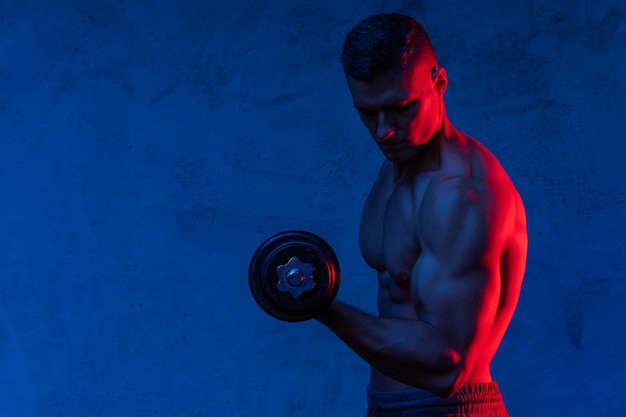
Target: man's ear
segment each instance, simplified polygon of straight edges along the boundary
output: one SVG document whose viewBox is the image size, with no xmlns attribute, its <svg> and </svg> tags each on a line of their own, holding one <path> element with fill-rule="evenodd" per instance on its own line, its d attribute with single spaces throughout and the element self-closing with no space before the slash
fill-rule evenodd
<svg viewBox="0 0 626 417">
<path fill-rule="evenodd" d="M 443 95 L 447 89 L 448 81 L 447 74 L 445 68 L 441 67 L 437 68 L 438 67 L 433 67 L 432 72 L 432 77 L 434 85 L 435 90 L 438 95 Z"/>
</svg>

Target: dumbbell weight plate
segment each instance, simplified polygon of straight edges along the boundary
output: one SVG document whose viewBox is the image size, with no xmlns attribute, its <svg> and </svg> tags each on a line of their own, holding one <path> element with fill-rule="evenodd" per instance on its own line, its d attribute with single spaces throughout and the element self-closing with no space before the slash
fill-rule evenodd
<svg viewBox="0 0 626 417">
<path fill-rule="evenodd" d="M 276 234 L 264 241 L 255 252 L 250 263 L 249 272 L 249 283 L 251 292 L 256 302 L 266 313 L 280 320 L 291 322 L 305 321 L 314 317 L 326 308 L 334 299 L 339 289 L 340 277 L 339 264 L 335 253 L 328 243 L 313 233 L 302 231 L 287 231 Z M 298 280 L 293 277 L 301 278 L 303 287 L 299 288 Z"/>
</svg>

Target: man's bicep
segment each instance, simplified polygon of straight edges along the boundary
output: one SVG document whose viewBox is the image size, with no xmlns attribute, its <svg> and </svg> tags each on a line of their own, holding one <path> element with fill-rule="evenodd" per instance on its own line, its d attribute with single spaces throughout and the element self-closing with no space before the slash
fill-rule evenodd
<svg viewBox="0 0 626 417">
<path fill-rule="evenodd" d="M 444 340 L 462 353 L 468 351 L 472 344 L 481 343 L 488 333 L 496 313 L 500 288 L 499 265 L 499 236 L 490 218 L 494 213 L 489 197 L 463 184 L 446 184 L 449 188 L 425 209 L 430 210 L 422 218 L 421 236 L 422 252 L 414 268 L 412 293 L 420 317 L 429 322 L 437 329 Z"/>
<path fill-rule="evenodd" d="M 461 352 L 467 351 L 472 343 L 479 343 L 488 333 L 491 328 L 497 309 L 500 291 L 499 271 L 497 267 L 478 264 L 471 268 L 467 268 L 467 260 L 463 269 L 457 268 L 455 272 L 451 273 L 452 269 L 433 254 L 423 253 L 422 257 L 416 264 L 413 272 L 412 295 L 419 318 L 429 323 L 435 328 L 445 344 Z"/>
</svg>

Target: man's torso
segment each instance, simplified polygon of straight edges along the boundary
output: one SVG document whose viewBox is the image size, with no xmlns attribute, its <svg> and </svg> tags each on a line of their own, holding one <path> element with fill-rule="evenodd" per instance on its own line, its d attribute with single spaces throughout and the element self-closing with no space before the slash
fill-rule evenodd
<svg viewBox="0 0 626 417">
<path fill-rule="evenodd" d="M 525 234 L 525 217 L 521 199 L 505 172 L 493 156 L 476 141 L 454 130 L 452 135 L 435 143 L 437 149 L 428 157 L 438 161 L 425 169 L 397 180 L 391 163 L 385 162 L 365 204 L 361 225 L 361 251 L 366 262 L 378 272 L 379 289 L 377 303 L 380 317 L 419 319 L 423 301 L 417 291 L 411 291 L 410 276 L 422 250 L 421 237 L 428 225 L 425 221 L 429 204 L 422 204 L 435 194 L 434 188 L 443 181 L 459 181 L 470 184 L 479 192 L 497 200 L 496 205 L 511 213 L 513 218 L 504 233 L 510 235 L 501 249 L 500 266 L 501 293 L 500 305 L 490 335 L 492 348 L 485 351 L 475 365 L 469 382 L 491 382 L 489 365 L 512 316 L 519 294 L 525 259 L 525 248 L 518 244 L 517 234 Z M 371 385 L 380 390 L 398 390 L 410 388 L 372 369 Z"/>
</svg>

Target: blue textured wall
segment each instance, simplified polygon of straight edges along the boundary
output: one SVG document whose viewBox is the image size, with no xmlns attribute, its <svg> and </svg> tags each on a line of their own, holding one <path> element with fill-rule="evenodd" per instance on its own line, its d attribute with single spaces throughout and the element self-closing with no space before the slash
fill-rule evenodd
<svg viewBox="0 0 626 417">
<path fill-rule="evenodd" d="M 494 363 L 494 372 L 514 417 L 621 415 L 625 409 L 624 386 L 626 267 L 626 177 L 623 162 L 626 158 L 626 6 L 620 0 L 574 1 L 404 1 L 258 0 L 153 2 L 133 1 L 0 1 L 0 415 L 14 416 L 363 416 L 367 366 L 316 321 L 288 325 L 265 316 L 252 300 L 247 287 L 247 266 L 254 249 L 270 234 L 295 227 L 323 235 L 336 249 L 344 271 L 340 297 L 373 312 L 375 277 L 359 257 L 356 228 L 363 200 L 382 160 L 353 111 L 338 60 L 344 34 L 363 17 L 378 11 L 401 11 L 418 17 L 430 32 L 451 81 L 446 97 L 451 119 L 460 128 L 485 143 L 507 168 L 527 203 L 530 239 L 528 270 L 518 311 Z"/>
</svg>

